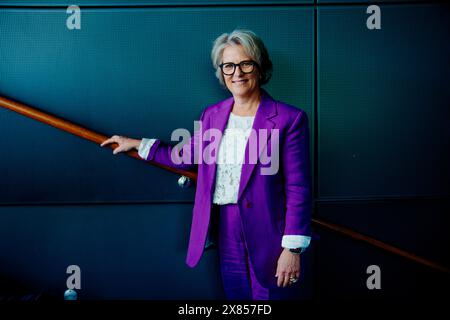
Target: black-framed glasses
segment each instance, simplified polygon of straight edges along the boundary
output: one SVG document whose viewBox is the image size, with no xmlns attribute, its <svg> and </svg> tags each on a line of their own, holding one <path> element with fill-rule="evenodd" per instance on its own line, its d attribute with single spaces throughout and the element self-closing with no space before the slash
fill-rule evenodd
<svg viewBox="0 0 450 320">
<path fill-rule="evenodd" d="M 256 62 L 252 60 L 245 60 L 237 64 L 230 62 L 223 63 L 218 66 L 221 68 L 223 74 L 228 75 L 232 75 L 235 73 L 236 67 L 238 65 L 242 73 L 247 74 L 251 73 L 254 71 L 254 67 L 258 65 L 257 64 Z"/>
</svg>

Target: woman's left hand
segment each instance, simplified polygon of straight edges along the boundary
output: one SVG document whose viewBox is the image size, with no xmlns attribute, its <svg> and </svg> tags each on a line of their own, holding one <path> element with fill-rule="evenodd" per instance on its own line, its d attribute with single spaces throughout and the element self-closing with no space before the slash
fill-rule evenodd
<svg viewBox="0 0 450 320">
<path fill-rule="evenodd" d="M 300 275 L 300 255 L 292 253 L 288 249 L 284 248 L 278 260 L 277 270 L 275 276 L 278 278 L 277 283 L 278 287 L 286 287 L 290 284 L 293 282 L 290 282 L 290 278 L 294 278 L 298 279 Z"/>
</svg>

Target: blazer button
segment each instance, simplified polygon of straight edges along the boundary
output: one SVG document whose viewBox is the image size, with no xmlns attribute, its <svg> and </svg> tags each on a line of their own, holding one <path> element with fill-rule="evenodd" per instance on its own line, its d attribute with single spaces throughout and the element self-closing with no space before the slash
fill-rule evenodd
<svg viewBox="0 0 450 320">
<path fill-rule="evenodd" d="M 251 208 L 252 207 L 252 203 L 251 202 L 247 202 L 246 204 L 246 208 Z"/>
</svg>

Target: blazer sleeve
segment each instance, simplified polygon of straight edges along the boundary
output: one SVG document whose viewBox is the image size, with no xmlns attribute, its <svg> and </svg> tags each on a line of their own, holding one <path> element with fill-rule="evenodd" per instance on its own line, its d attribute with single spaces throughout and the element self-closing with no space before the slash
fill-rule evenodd
<svg viewBox="0 0 450 320">
<path fill-rule="evenodd" d="M 145 159 L 145 160 L 154 162 L 178 169 L 193 171 L 198 163 L 198 156 L 201 156 L 202 150 L 201 144 L 203 131 L 202 126 L 206 109 L 202 113 L 199 120 L 200 122 L 200 129 L 199 127 L 184 145 L 173 145 L 166 143 L 159 139 L 153 139 L 152 144 Z"/>
<path fill-rule="evenodd" d="M 304 111 L 300 111 L 292 124 L 286 132 L 285 141 L 283 148 L 282 160 L 285 187 L 286 205 L 286 211 L 284 235 L 296 235 L 311 236 L 311 226 L 310 228 L 312 205 L 311 176 L 309 144 L 309 132 L 308 117 Z"/>
</svg>

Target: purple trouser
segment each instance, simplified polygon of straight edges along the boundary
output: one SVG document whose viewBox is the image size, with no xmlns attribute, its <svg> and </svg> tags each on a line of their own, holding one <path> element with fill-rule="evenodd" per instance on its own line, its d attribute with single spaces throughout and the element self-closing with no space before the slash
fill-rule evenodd
<svg viewBox="0 0 450 320">
<path fill-rule="evenodd" d="M 212 212 L 219 215 L 218 220 L 218 247 L 221 275 L 226 298 L 230 300 L 266 300 L 293 299 L 298 291 L 298 284 L 300 281 L 293 285 L 285 288 L 282 287 L 269 290 L 261 285 L 257 280 L 252 266 L 249 257 L 238 206 L 235 204 L 215 205 L 214 203 L 215 208 Z"/>
</svg>

